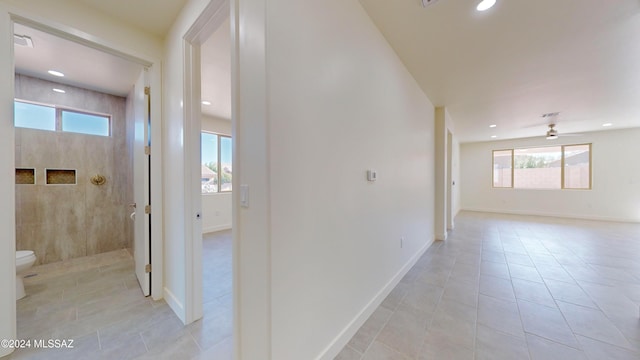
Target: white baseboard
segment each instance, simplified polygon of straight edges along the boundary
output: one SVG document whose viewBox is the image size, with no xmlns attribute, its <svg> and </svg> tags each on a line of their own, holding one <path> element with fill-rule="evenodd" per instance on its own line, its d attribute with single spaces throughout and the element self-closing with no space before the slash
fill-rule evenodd
<svg viewBox="0 0 640 360">
<path fill-rule="evenodd" d="M 347 326 L 321 353 L 315 360 L 329 360 L 334 359 L 355 334 L 359 329 L 384 300 L 411 268 L 414 266 L 417 261 L 433 243 L 434 239 L 419 250 L 392 278 L 354 318 Z"/>
<path fill-rule="evenodd" d="M 442 234 L 436 234 L 435 236 L 435 240 L 441 241 L 445 241 L 447 239 L 447 235 L 448 235 L 446 232 Z"/>
<path fill-rule="evenodd" d="M 470 208 L 466 207 L 461 210 L 463 211 L 480 212 L 502 214 L 532 216 L 548 217 L 572 219 L 617 222 L 634 223 L 640 223 L 640 219 L 599 216 L 585 215 L 567 214 L 543 212 L 520 210 L 489 209 L 481 208 Z"/>
<path fill-rule="evenodd" d="M 170 290 L 165 287 L 164 290 L 164 298 L 169 306 L 183 323 L 186 324 L 186 312 L 184 306 Z"/>
<path fill-rule="evenodd" d="M 6 348 L 0 348 L 0 358 L 7 356 L 14 352 L 14 348 L 10 348 L 8 347 Z"/>
<path fill-rule="evenodd" d="M 203 227 L 202 232 L 203 234 L 215 232 L 232 229 L 232 225 L 230 224 L 222 224 L 224 225 L 219 225 L 207 227 Z"/>
</svg>

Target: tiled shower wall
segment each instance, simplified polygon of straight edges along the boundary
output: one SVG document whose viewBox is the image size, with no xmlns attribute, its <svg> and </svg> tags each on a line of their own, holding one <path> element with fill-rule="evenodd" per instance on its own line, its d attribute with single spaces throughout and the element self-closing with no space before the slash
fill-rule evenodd
<svg viewBox="0 0 640 360">
<path fill-rule="evenodd" d="M 16 74 L 15 86 L 16 98 L 40 103 L 108 114 L 112 115 L 112 136 L 108 137 L 20 128 L 16 128 L 16 168 L 36 168 L 36 185 L 16 185 L 16 232 L 18 250 L 33 250 L 37 257 L 37 265 L 131 247 L 134 225 L 127 215 L 132 211 L 127 207 L 133 198 L 131 149 L 133 140 L 132 125 L 126 118 L 127 102 L 126 98 L 60 84 Z M 76 170 L 77 185 L 45 185 L 45 168 Z M 98 186 L 91 183 L 90 178 L 97 174 L 106 176 L 106 184 Z M 66 89 L 66 94 L 59 94 L 52 91 L 53 87 Z"/>
</svg>

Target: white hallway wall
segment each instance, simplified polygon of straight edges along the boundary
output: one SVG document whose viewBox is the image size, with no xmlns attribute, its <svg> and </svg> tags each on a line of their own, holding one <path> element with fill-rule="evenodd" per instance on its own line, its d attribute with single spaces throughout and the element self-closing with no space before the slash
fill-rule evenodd
<svg viewBox="0 0 640 360">
<path fill-rule="evenodd" d="M 585 133 L 580 137 L 563 137 L 553 142 L 547 140 L 543 137 L 480 143 L 467 143 L 461 145 L 461 176 L 464 181 L 461 192 L 463 209 L 470 210 L 522 214 L 558 216 L 602 220 L 627 221 L 640 221 L 640 162 L 637 157 L 640 152 L 640 128 Z M 492 188 L 492 150 L 569 144 L 592 143 L 593 190 L 546 190 L 500 189 Z"/>
<path fill-rule="evenodd" d="M 233 223 L 235 240 L 236 338 L 241 359 L 291 359 L 332 358 L 416 258 L 433 240 L 433 199 L 434 195 L 433 152 L 434 108 L 356 0 L 304 1 L 282 0 L 234 0 L 231 25 L 238 36 L 233 48 L 233 69 L 240 81 L 234 88 L 234 185 L 249 184 L 250 207 L 238 209 Z M 181 104 L 183 100 L 183 77 L 182 38 L 208 1 L 192 0 L 184 8 L 165 41 L 164 85 L 165 143 L 166 156 L 165 185 L 176 192 L 166 194 L 166 218 L 176 218 L 165 227 L 166 271 L 166 292 L 172 294 L 174 310 L 184 316 L 185 286 L 185 233 L 184 162 L 188 155 L 183 147 L 185 124 Z M 366 183 L 365 173 L 368 168 L 378 169 L 380 179 L 375 183 Z M 406 237 L 401 249 L 400 236 Z"/>
<path fill-rule="evenodd" d="M 46 0 L 0 0 L 0 72 L 0 116 L 3 120 L 0 124 L 0 179 L 0 192 L 3 206 L 0 211 L 0 265 L 0 289 L 14 289 L 15 273 L 15 238 L 14 203 L 14 148 L 13 117 L 13 64 L 9 55 L 13 50 L 13 41 L 9 34 L 10 28 L 10 14 L 16 14 L 44 24 L 68 30 L 79 36 L 132 55 L 147 59 L 160 59 L 162 55 L 162 43 L 158 37 L 143 32 L 128 25 L 106 17 L 92 9 L 70 0 L 59 0 L 54 2 Z M 15 311 L 14 290 L 9 290 L 0 297 L 0 338 L 7 339 L 15 338 Z M 0 356 L 6 354 L 9 349 L 0 349 Z"/>
<path fill-rule="evenodd" d="M 271 256 L 271 359 L 297 359 L 332 358 L 417 256 L 433 241 L 434 167 L 434 107 L 356 0 L 269 0 L 267 4 L 267 83 L 268 94 Z M 378 170 L 378 180 L 372 184 L 366 181 L 366 169 Z M 404 246 L 400 248 L 400 237 L 405 237 Z"/>
<path fill-rule="evenodd" d="M 228 192 L 224 193 L 208 194 L 202 195 L 202 227 L 203 233 L 205 233 L 231 229 L 232 225 L 232 194 Z M 217 133 L 223 135 L 231 136 L 231 121 L 224 119 L 203 115 L 202 120 L 202 130 Z"/>
</svg>

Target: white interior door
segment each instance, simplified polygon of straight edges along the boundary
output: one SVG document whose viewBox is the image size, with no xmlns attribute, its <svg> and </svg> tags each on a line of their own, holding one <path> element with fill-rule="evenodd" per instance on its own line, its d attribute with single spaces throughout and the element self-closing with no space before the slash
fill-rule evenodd
<svg viewBox="0 0 640 360">
<path fill-rule="evenodd" d="M 150 256 L 151 252 L 150 233 L 150 180 L 149 176 L 150 170 L 150 108 L 148 91 L 145 91 L 147 84 L 147 72 L 145 68 L 141 73 L 134 87 L 134 120 L 135 124 L 134 131 L 134 198 L 135 206 L 133 218 L 135 222 L 134 239 L 134 249 L 135 272 L 143 293 L 148 297 L 151 293 L 151 265 Z"/>
</svg>

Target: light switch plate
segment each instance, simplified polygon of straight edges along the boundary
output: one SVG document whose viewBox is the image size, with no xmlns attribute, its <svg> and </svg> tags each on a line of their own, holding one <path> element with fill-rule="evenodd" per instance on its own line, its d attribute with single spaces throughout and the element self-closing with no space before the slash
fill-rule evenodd
<svg viewBox="0 0 640 360">
<path fill-rule="evenodd" d="M 368 170 L 367 173 L 367 180 L 372 182 L 377 180 L 377 171 L 373 170 Z"/>
<path fill-rule="evenodd" d="M 245 184 L 241 184 L 240 187 L 240 205 L 245 208 L 249 207 L 249 186 Z"/>
</svg>

